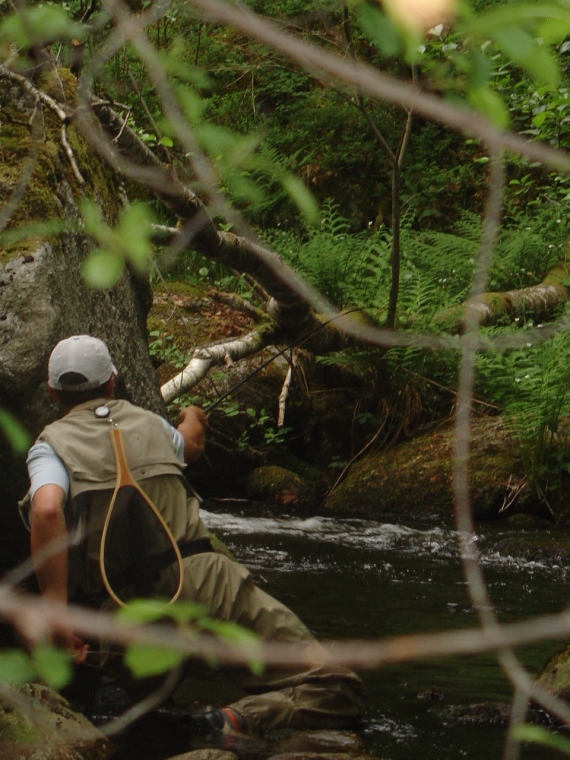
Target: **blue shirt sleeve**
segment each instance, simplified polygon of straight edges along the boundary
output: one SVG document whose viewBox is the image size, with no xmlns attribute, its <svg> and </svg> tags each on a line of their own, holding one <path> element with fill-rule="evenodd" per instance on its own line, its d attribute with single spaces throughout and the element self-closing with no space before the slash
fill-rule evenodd
<svg viewBox="0 0 570 760">
<path fill-rule="evenodd" d="M 33 445 L 28 453 L 27 464 L 31 484 L 30 491 L 30 495 L 33 500 L 35 492 L 41 487 L 45 485 L 58 485 L 63 489 L 67 498 L 69 491 L 69 478 L 64 463 L 58 456 L 50 445 L 44 442 L 40 442 Z"/>
<path fill-rule="evenodd" d="M 181 462 L 184 463 L 184 439 L 182 435 L 178 430 L 168 423 L 163 417 L 160 418 L 171 438 L 177 455 Z"/>
</svg>

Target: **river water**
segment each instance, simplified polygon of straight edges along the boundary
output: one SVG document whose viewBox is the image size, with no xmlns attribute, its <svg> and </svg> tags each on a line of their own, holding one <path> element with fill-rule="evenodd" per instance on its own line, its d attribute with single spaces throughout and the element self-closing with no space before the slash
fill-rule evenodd
<svg viewBox="0 0 570 760">
<path fill-rule="evenodd" d="M 243 564 L 253 571 L 262 587 L 291 607 L 317 636 L 329 639 L 386 637 L 409 633 L 471 627 L 477 624 L 463 580 L 453 528 L 425 524 L 401 525 L 358 519 L 279 517 L 231 512 L 204 512 L 205 524 L 223 540 Z M 513 692 L 492 655 L 408 663 L 362 674 L 370 699 L 370 709 L 362 730 L 368 753 L 384 760 L 464 758 L 501 758 L 505 727 L 456 725 L 433 712 L 446 705 L 463 705 L 485 701 L 510 701 Z M 487 582 L 501 621 L 514 622 L 537 614 L 561 611 L 568 603 L 568 568 L 561 561 L 529 561 L 508 542 L 514 532 L 494 524 L 481 527 L 477 540 Z M 560 643 L 546 642 L 520 650 L 519 657 L 533 674 L 560 648 Z M 555 541 L 557 535 L 546 530 L 518 531 L 516 535 L 527 543 Z M 558 757 L 552 750 L 525 748 L 523 758 Z M 436 701 L 418 697 L 436 686 L 444 698 Z"/>
</svg>

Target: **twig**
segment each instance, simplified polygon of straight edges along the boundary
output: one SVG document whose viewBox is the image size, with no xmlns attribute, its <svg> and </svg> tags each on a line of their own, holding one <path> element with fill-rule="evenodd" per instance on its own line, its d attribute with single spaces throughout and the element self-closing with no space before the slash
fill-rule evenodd
<svg viewBox="0 0 570 760">
<path fill-rule="evenodd" d="M 47 105 L 49 109 L 55 113 L 61 121 L 65 124 L 69 121 L 69 115 L 60 105 L 56 100 L 43 91 L 33 85 L 27 78 L 8 69 L 4 64 L 0 64 L 0 75 L 18 83 L 22 88 L 36 99 Z"/>
<path fill-rule="evenodd" d="M 123 133 L 123 132 L 127 125 L 130 112 L 131 109 L 128 109 L 125 117 L 121 117 L 123 122 L 123 123 L 119 131 L 115 137 L 113 138 L 113 142 L 117 144 L 119 140 Z"/>
<path fill-rule="evenodd" d="M 386 418 L 380 426 L 374 436 L 365 445 L 362 449 L 355 454 L 345 466 L 335 482 L 326 495 L 323 501 L 323 506 L 335 490 L 351 467 L 375 442 L 384 428 L 386 423 Z"/>
<path fill-rule="evenodd" d="M 288 368 L 279 397 L 278 404 L 278 416 L 277 427 L 280 428 L 284 427 L 287 400 L 289 393 L 294 368 L 296 364 L 296 354 L 295 349 L 292 349 Z"/>
<path fill-rule="evenodd" d="M 507 493 L 504 498 L 502 506 L 499 510 L 499 514 L 503 513 L 509 510 L 516 501 L 521 492 L 526 488 L 527 484 L 526 476 L 521 479 L 518 483 L 512 484 L 512 475 L 510 475 L 509 480 L 506 487 Z"/>
<path fill-rule="evenodd" d="M 67 156 L 69 160 L 74 174 L 80 185 L 84 185 L 85 181 L 77 165 L 74 154 L 70 145 L 67 139 L 66 128 L 65 123 L 61 128 L 61 142 Z"/>
</svg>

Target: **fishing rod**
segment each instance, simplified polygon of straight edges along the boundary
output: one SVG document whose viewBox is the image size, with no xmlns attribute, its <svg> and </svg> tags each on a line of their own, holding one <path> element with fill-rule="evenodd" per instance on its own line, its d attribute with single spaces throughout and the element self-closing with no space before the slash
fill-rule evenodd
<svg viewBox="0 0 570 760">
<path fill-rule="evenodd" d="M 209 413 L 229 396 L 248 382 L 272 362 L 287 351 L 301 345 L 322 328 L 339 318 L 355 312 L 362 311 L 371 307 L 365 306 L 363 307 L 356 307 L 341 313 L 316 326 L 280 350 L 231 388 L 215 401 L 211 403 L 204 408 L 204 412 Z"/>
</svg>

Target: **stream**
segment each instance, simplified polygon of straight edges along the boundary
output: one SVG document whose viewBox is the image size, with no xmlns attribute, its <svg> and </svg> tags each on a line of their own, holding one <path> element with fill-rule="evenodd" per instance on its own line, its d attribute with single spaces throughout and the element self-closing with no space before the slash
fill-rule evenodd
<svg viewBox="0 0 570 760">
<path fill-rule="evenodd" d="M 293 609 L 317 636 L 330 639 L 381 637 L 475 626 L 477 621 L 465 590 L 453 528 L 424 523 L 410 525 L 382 523 L 363 519 L 307 518 L 224 512 L 222 503 L 219 511 L 202 513 L 205 523 L 256 576 L 261 586 Z M 458 725 L 437 715 L 442 706 L 490 701 L 511 701 L 511 687 L 492 655 L 477 656 L 407 663 L 362 674 L 371 704 L 361 731 L 366 752 L 382 760 L 465 758 L 502 758 L 505 727 L 485 725 Z M 560 530 L 515 530 L 490 523 L 479 528 L 478 545 L 490 593 L 502 622 L 512 622 L 535 615 L 559 611 L 567 605 L 569 572 L 563 562 L 528 560 L 505 548 L 513 534 L 527 541 L 555 542 Z M 212 682 L 196 682 L 193 696 L 216 704 L 239 696 L 217 673 Z M 518 654 L 531 673 L 535 673 L 561 645 L 551 641 L 524 648 Z M 553 751 L 532 746 L 524 748 L 522 758 L 561 757 Z M 144 756 L 152 760 L 169 756 L 165 748 L 153 750 L 146 743 Z M 442 698 L 435 701 L 417 696 L 434 688 Z M 199 692 L 210 684 L 211 696 Z"/>
<path fill-rule="evenodd" d="M 428 525 L 399 525 L 356 519 L 273 517 L 205 513 L 206 525 L 223 539 L 243 564 L 265 579 L 264 587 L 291 607 L 317 635 L 325 638 L 382 637 L 422 631 L 435 631 L 476 625 L 476 617 L 470 605 L 460 567 L 454 530 Z M 488 655 L 434 662 L 410 663 L 363 674 L 371 704 L 363 732 L 369 753 L 385 759 L 465 757 L 500 757 L 505 729 L 491 726 L 447 726 L 427 710 L 442 704 L 467 704 L 487 700 L 511 700 L 510 685 L 493 657 Z M 502 622 L 512 622 L 531 615 L 562 610 L 568 602 L 568 569 L 558 564 L 526 560 L 498 551 L 509 533 L 502 526 L 488 525 L 481 528 L 478 542 L 489 590 Z M 521 651 L 522 662 L 534 673 L 560 645 L 547 642 Z M 435 686 L 441 688 L 444 698 L 441 703 L 417 698 L 419 694 Z M 539 542 L 549 538 L 548 532 L 532 531 Z"/>
</svg>

